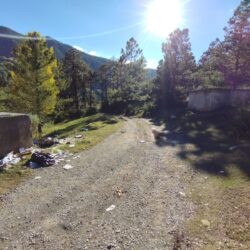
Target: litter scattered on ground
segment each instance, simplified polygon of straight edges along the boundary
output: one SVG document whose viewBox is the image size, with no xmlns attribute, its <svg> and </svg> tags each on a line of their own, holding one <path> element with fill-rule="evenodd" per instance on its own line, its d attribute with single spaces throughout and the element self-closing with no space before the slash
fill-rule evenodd
<svg viewBox="0 0 250 250">
<path fill-rule="evenodd" d="M 32 152 L 31 158 L 29 162 L 29 167 L 34 168 L 45 167 L 54 165 L 56 163 L 54 158 L 51 154 L 42 152 L 34 152 L 33 154 Z"/>
<path fill-rule="evenodd" d="M 74 137 L 78 139 L 83 137 L 83 135 L 79 134 L 80 135 L 77 135 Z"/>
<path fill-rule="evenodd" d="M 41 179 L 41 176 L 36 176 L 34 179 L 36 180 Z"/>
<path fill-rule="evenodd" d="M 114 205 L 112 205 L 106 209 L 107 213 L 109 211 L 113 211 L 111 210 L 115 209 L 116 206 Z"/>
<path fill-rule="evenodd" d="M 74 148 L 75 146 L 75 144 L 70 144 L 69 146 L 70 148 Z"/>
<path fill-rule="evenodd" d="M 90 129 L 86 128 L 83 128 L 82 131 L 88 131 Z"/>
<path fill-rule="evenodd" d="M 21 159 L 21 158 L 16 155 L 15 156 L 13 152 L 8 153 L 1 161 L 0 159 L 0 169 L 2 170 L 8 168 L 10 168 L 9 164 L 10 165 L 15 165 L 22 160 Z"/>
<path fill-rule="evenodd" d="M 63 169 L 68 170 L 75 168 L 71 165 L 69 164 L 67 164 L 63 166 Z"/>
<path fill-rule="evenodd" d="M 26 148 L 22 147 L 20 149 L 19 147 L 19 152 L 20 156 L 28 155 L 32 153 L 32 148 L 24 149 Z"/>
<path fill-rule="evenodd" d="M 179 143 L 179 142 L 175 140 L 170 140 L 172 141 L 168 141 L 173 145 L 175 145 Z"/>
<path fill-rule="evenodd" d="M 39 145 L 41 148 L 47 148 L 52 146 L 57 143 L 52 137 L 46 137 L 48 138 L 44 138 L 40 140 Z"/>
<path fill-rule="evenodd" d="M 183 197 L 186 197 L 186 194 L 183 192 L 179 192 L 179 195 Z"/>
<path fill-rule="evenodd" d="M 40 168 L 41 166 L 42 165 L 35 162 L 29 161 L 27 166 L 33 169 Z"/>
<path fill-rule="evenodd" d="M 229 148 L 230 151 L 233 151 L 239 148 L 250 147 L 250 144 L 239 144 L 241 145 L 236 145 Z"/>
<path fill-rule="evenodd" d="M 115 195 L 119 198 L 122 196 L 123 192 L 121 189 L 117 189 L 115 192 Z"/>
<path fill-rule="evenodd" d="M 140 143 L 145 143 L 145 141 L 143 140 L 141 140 Z"/>
<path fill-rule="evenodd" d="M 221 171 L 218 173 L 223 174 L 225 173 L 225 171 Z"/>
</svg>

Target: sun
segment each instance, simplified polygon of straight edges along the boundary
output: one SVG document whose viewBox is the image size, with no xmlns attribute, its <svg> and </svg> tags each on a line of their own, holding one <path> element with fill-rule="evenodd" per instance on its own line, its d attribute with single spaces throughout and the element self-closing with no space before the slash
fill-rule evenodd
<svg viewBox="0 0 250 250">
<path fill-rule="evenodd" d="M 181 0 L 151 0 L 153 1 L 149 3 L 146 8 L 147 9 L 146 14 L 146 25 L 147 31 L 153 34 L 161 37 L 165 37 L 167 36 L 173 31 L 179 27 L 183 24 L 183 7 L 181 3 Z"/>
</svg>

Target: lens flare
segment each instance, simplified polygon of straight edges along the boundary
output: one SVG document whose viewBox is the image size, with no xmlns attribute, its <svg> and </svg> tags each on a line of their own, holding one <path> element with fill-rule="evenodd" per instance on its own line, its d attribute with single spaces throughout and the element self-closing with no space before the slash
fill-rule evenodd
<svg viewBox="0 0 250 250">
<path fill-rule="evenodd" d="M 147 31 L 153 34 L 161 37 L 165 37 L 174 30 L 179 27 L 184 23 L 183 18 L 183 7 L 181 1 L 182 0 L 151 0 L 153 1 L 149 3 L 146 8 L 146 25 Z"/>
</svg>

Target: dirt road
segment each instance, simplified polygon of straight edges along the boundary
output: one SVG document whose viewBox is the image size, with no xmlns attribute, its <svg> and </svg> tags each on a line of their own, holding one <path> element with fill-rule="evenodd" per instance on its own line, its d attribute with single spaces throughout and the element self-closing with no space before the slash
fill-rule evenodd
<svg viewBox="0 0 250 250">
<path fill-rule="evenodd" d="M 90 150 L 82 152 L 79 159 L 71 159 L 70 164 L 75 167 L 69 171 L 62 168 L 63 164 L 48 168 L 36 170 L 35 175 L 32 179 L 26 181 L 13 192 L 6 196 L 0 211 L 0 249 L 106 249 L 177 249 L 181 243 L 183 249 L 190 249 L 183 240 L 181 234 L 183 222 L 191 216 L 192 206 L 185 195 L 186 191 L 186 185 L 191 181 L 192 176 L 187 168 L 176 155 L 175 147 L 160 147 L 155 144 L 151 131 L 151 125 L 147 120 L 139 119 L 129 119 L 125 123 L 123 128 Z M 105 210 L 113 205 L 114 209 L 110 211 Z M 35 176 L 42 176 L 35 180 Z"/>
</svg>

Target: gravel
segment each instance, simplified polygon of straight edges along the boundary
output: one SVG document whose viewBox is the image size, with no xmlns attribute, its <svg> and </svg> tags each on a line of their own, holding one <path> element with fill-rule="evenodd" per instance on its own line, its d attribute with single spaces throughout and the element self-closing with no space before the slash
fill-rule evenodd
<svg viewBox="0 0 250 250">
<path fill-rule="evenodd" d="M 192 214 L 192 204 L 189 200 L 186 185 L 188 181 L 188 174 L 187 167 L 176 155 L 177 148 L 172 146 L 160 147 L 156 145 L 151 130 L 151 125 L 147 120 L 134 118 L 125 120 L 124 127 L 88 151 L 83 151 L 77 158 L 73 156 L 69 164 L 74 167 L 68 171 L 64 171 L 63 164 L 41 169 L 34 170 L 40 179 L 35 178 L 27 180 L 14 191 L 6 196 L 0 209 L 0 249 L 128 249 L 180 249 L 188 249 L 183 234 L 183 224 Z"/>
</svg>

